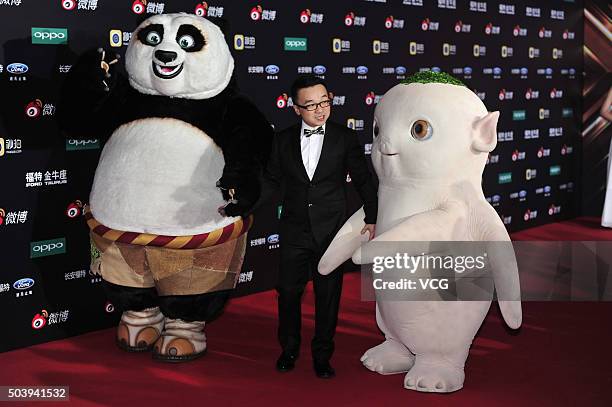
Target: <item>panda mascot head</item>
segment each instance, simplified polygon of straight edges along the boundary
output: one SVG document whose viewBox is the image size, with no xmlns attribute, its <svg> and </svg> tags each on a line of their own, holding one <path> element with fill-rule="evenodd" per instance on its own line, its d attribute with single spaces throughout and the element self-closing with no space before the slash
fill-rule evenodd
<svg viewBox="0 0 612 407">
<path fill-rule="evenodd" d="M 233 74 L 234 62 L 221 29 L 210 21 L 195 15 L 177 13 L 152 16 L 144 21 L 134 32 L 135 40 L 130 41 L 126 54 L 126 68 L 131 86 L 143 94 L 193 99 L 202 99 L 211 98 L 222 92 L 229 84 Z"/>
</svg>

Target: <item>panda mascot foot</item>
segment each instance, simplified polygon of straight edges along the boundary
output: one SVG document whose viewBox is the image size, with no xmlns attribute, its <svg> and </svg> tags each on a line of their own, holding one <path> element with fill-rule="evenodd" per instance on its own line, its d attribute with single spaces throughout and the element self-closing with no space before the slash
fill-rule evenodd
<svg viewBox="0 0 612 407">
<path fill-rule="evenodd" d="M 127 311 L 123 312 L 117 331 L 116 344 L 122 349 L 129 352 L 143 352 L 151 350 L 161 334 L 164 326 L 164 316 L 160 311 L 160 307 L 155 307 L 146 309 L 142 311 Z"/>
<path fill-rule="evenodd" d="M 187 322 L 180 319 L 165 318 L 165 328 L 162 334 L 154 345 L 153 358 L 155 360 L 165 362 L 181 362 L 190 361 L 202 356 L 206 353 L 206 337 L 203 330 L 204 330 L 205 321 L 199 321 Z"/>
</svg>

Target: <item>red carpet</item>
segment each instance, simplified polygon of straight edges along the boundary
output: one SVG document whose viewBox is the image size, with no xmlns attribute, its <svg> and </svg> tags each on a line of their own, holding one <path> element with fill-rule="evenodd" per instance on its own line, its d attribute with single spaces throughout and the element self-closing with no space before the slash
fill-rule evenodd
<svg viewBox="0 0 612 407">
<path fill-rule="evenodd" d="M 276 317 L 275 293 L 267 292 L 232 300 L 223 316 L 207 328 L 209 351 L 205 357 L 188 364 L 170 365 L 153 362 L 148 354 L 127 354 L 116 348 L 113 342 L 114 330 L 107 330 L 0 354 L 0 385 L 70 385 L 70 404 L 81 406 L 173 406 L 183 405 L 208 406 L 260 405 L 275 406 L 447 406 L 612 406 L 612 303 L 527 302 L 523 304 L 524 320 L 520 333 L 512 333 L 506 329 L 494 304 L 472 347 L 466 368 L 466 382 L 463 390 L 449 395 L 424 394 L 402 389 L 403 375 L 383 376 L 370 372 L 360 365 L 359 358 L 363 352 L 382 341 L 374 320 L 374 302 L 360 302 L 358 273 L 346 274 L 333 364 L 338 376 L 332 380 L 317 379 L 313 374 L 308 350 L 313 331 L 313 297 L 310 285 L 305 297 L 303 309 L 304 319 L 302 355 L 294 372 L 281 374 L 274 371 L 274 362 L 279 352 L 275 339 Z M 67 405 L 63 403 L 47 402 L 41 405 Z"/>
</svg>

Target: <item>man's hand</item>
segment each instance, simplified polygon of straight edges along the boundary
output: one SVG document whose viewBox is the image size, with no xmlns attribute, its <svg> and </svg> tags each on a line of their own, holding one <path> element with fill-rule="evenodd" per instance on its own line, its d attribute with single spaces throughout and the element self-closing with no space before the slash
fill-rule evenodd
<svg viewBox="0 0 612 407">
<path fill-rule="evenodd" d="M 374 224 L 365 224 L 360 233 L 363 234 L 364 234 L 367 232 L 369 232 L 369 236 L 368 240 L 372 240 L 375 236 L 375 229 L 376 225 Z"/>
</svg>

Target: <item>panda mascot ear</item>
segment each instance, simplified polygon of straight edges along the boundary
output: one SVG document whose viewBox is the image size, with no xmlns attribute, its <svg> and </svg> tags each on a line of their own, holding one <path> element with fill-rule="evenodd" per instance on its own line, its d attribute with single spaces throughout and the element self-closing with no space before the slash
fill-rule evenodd
<svg viewBox="0 0 612 407">
<path fill-rule="evenodd" d="M 230 26 L 229 21 L 222 17 L 206 17 L 207 21 L 208 20 L 220 28 L 223 34 L 227 44 L 230 49 L 232 49 L 232 45 L 229 41 L 230 30 Z"/>
<path fill-rule="evenodd" d="M 226 42 L 231 53 L 235 57 L 233 45 L 233 40 L 230 39 L 231 35 L 230 24 L 228 20 L 223 17 L 211 17 L 207 16 L 206 19 L 220 28 Z M 239 90 L 236 77 L 236 69 L 233 73 L 227 88 L 233 89 L 237 91 Z"/>
</svg>

